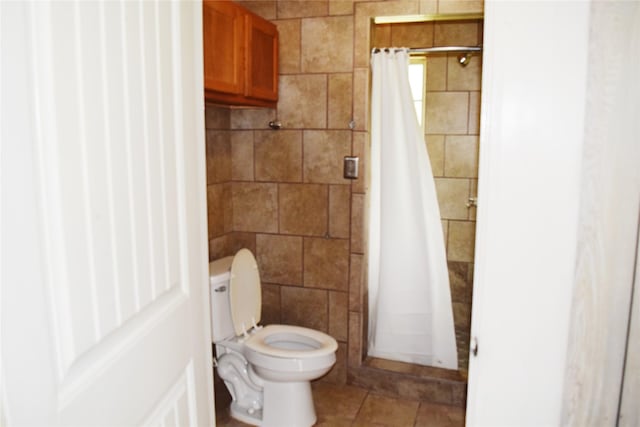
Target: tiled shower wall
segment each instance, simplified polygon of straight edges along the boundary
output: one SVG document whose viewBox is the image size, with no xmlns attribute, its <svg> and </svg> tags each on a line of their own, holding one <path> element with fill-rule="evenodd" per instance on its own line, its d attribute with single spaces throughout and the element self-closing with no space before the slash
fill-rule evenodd
<svg viewBox="0 0 640 427">
<path fill-rule="evenodd" d="M 345 383 L 348 368 L 359 368 L 363 357 L 364 289 L 364 213 L 366 189 L 363 178 L 353 181 L 342 179 L 342 158 L 347 155 L 360 156 L 365 172 L 368 139 L 369 63 L 371 16 L 482 12 L 482 3 L 477 1 L 428 1 L 424 0 L 369 2 L 335 1 L 240 1 L 238 2 L 278 25 L 280 36 L 280 99 L 277 110 L 261 109 L 227 109 L 208 105 L 206 110 L 210 259 L 230 255 L 243 246 L 256 253 L 263 280 L 263 323 L 280 322 L 307 326 L 330 333 L 339 341 L 338 362 L 327 380 Z M 456 79 L 453 70 L 445 76 L 445 86 L 429 87 L 436 95 L 427 114 L 440 115 L 455 128 L 427 128 L 428 146 L 435 174 L 448 246 L 449 263 L 457 324 L 467 323 L 473 248 L 464 247 L 463 241 L 473 242 L 473 211 L 466 208 L 467 197 L 475 191 L 475 174 L 465 166 L 477 154 L 477 101 L 480 88 L 467 89 L 451 86 Z M 467 99 L 465 129 L 462 133 L 459 114 L 451 115 L 442 102 L 461 108 L 463 96 Z M 271 131 L 267 123 L 276 118 L 283 124 L 283 130 Z M 452 153 L 463 152 L 463 159 L 453 160 Z M 441 59 L 438 65 L 448 67 L 450 60 Z M 468 190 L 463 195 L 460 189 L 465 182 Z"/>
</svg>

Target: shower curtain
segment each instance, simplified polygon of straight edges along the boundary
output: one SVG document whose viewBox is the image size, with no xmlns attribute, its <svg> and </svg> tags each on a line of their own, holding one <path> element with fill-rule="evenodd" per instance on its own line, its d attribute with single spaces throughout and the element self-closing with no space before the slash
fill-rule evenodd
<svg viewBox="0 0 640 427">
<path fill-rule="evenodd" d="M 434 181 L 423 135 L 418 123 L 412 100 L 408 78 L 409 53 L 407 49 L 376 49 L 372 54 L 371 151 L 371 185 L 369 195 L 369 260 L 368 265 L 369 323 L 368 352 L 369 356 L 452 369 L 457 369 L 457 353 L 445 250 L 442 228 Z"/>
</svg>

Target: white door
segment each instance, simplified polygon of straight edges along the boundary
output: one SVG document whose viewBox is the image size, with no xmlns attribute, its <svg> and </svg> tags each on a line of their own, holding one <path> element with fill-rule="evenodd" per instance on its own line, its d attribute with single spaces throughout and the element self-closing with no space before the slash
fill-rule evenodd
<svg viewBox="0 0 640 427">
<path fill-rule="evenodd" d="M 51 2 L 5 2 L 1 3 L 2 77 L 2 327 L 0 425 L 97 425 L 120 426 L 147 425 L 214 425 L 211 355 L 207 285 L 207 248 L 203 106 L 201 8 L 196 1 L 55 1 Z"/>
<path fill-rule="evenodd" d="M 507 2 L 497 0 L 485 2 L 485 18 L 478 216 L 471 337 L 477 340 L 477 356 L 470 356 L 466 423 L 470 426 L 560 426 L 560 419 L 575 256 L 586 81 L 586 67 L 573 65 L 586 63 L 589 3 L 585 2 Z"/>
<path fill-rule="evenodd" d="M 477 338 L 477 355 L 470 358 L 466 423 L 473 426 L 597 426 L 632 425 L 638 400 L 630 383 L 632 404 L 622 401 L 622 418 L 617 421 L 636 253 L 640 199 L 639 99 L 640 49 L 640 8 L 637 2 L 616 1 L 532 2 L 489 0 L 485 2 L 485 17 L 478 223 L 471 336 Z M 627 380 L 633 382 L 633 364 L 627 359 Z"/>
</svg>

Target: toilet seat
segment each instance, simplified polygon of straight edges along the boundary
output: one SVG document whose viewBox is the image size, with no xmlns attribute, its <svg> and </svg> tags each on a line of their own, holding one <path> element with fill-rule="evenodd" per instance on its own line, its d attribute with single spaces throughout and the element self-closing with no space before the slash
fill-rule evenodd
<svg viewBox="0 0 640 427">
<path fill-rule="evenodd" d="M 261 286 L 257 263 L 252 253 L 247 249 L 241 249 L 233 258 L 230 269 L 230 278 L 229 295 L 231 316 L 234 329 L 237 337 L 245 337 L 241 340 L 245 348 L 244 352 L 253 354 L 252 358 L 263 360 L 275 358 L 280 359 L 287 359 L 291 362 L 300 364 L 300 360 L 304 360 L 306 365 L 314 365 L 314 360 L 323 361 L 328 354 L 333 357 L 337 347 L 337 343 L 334 338 L 324 333 L 307 328 L 289 325 L 270 325 L 263 327 L 258 326 L 261 315 Z"/>
<path fill-rule="evenodd" d="M 268 381 L 281 382 L 299 381 L 303 378 L 307 380 L 318 378 L 323 375 L 335 364 L 336 358 L 337 342 L 331 337 L 321 332 L 301 327 L 286 325 L 269 325 L 256 332 L 244 341 L 243 353 L 248 362 L 252 365 L 258 375 Z"/>
<path fill-rule="evenodd" d="M 322 332 L 302 327 L 287 325 L 268 325 L 254 333 L 244 342 L 245 346 L 249 349 L 267 356 L 292 359 L 305 359 L 319 357 L 334 353 L 337 349 L 337 343 L 334 338 Z"/>
</svg>

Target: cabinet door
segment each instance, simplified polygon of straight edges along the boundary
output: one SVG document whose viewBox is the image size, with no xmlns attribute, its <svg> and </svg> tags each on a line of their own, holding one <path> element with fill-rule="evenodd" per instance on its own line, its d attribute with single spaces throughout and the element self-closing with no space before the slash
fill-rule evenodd
<svg viewBox="0 0 640 427">
<path fill-rule="evenodd" d="M 243 41 L 244 17 L 243 11 L 230 1 L 203 1 L 203 27 L 204 61 L 204 81 L 205 89 L 209 90 L 242 95 L 244 91 L 244 77 L 243 73 L 244 51 Z"/>
<path fill-rule="evenodd" d="M 246 44 L 247 48 L 246 55 L 246 77 L 245 96 L 260 99 L 272 101 L 277 101 L 278 97 L 278 36 L 277 27 L 273 24 L 267 21 L 262 20 L 251 14 L 246 14 Z"/>
</svg>

